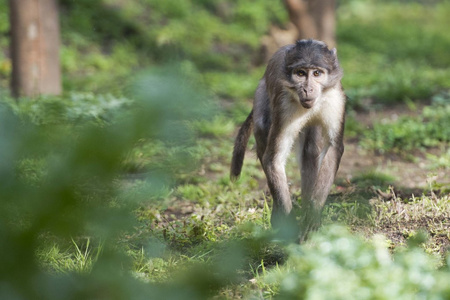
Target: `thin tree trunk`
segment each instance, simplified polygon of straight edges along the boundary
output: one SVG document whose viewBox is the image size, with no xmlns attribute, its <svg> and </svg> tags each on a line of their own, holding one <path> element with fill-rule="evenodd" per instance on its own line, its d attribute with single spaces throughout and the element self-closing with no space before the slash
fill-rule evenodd
<svg viewBox="0 0 450 300">
<path fill-rule="evenodd" d="M 59 57 L 59 47 L 60 43 L 59 30 L 59 24 L 57 0 L 9 0 L 10 8 L 11 40 L 10 45 L 11 49 L 12 67 L 11 84 L 12 94 L 17 97 L 22 96 L 26 96 L 33 97 L 42 94 L 49 94 L 53 95 L 60 94 L 62 90 L 61 83 L 61 77 Z"/>
<path fill-rule="evenodd" d="M 329 47 L 334 47 L 336 43 L 335 38 L 335 4 L 336 6 L 335 0 L 284 0 L 284 3 L 287 9 L 291 23 L 293 23 L 297 29 L 299 39 L 309 39 L 309 38 L 321 40 L 327 43 Z"/>
<path fill-rule="evenodd" d="M 313 17 L 310 13 L 310 5 L 308 0 L 284 0 L 285 5 L 288 11 L 290 21 L 294 24 L 298 31 L 299 39 L 310 38 L 317 38 L 318 34 L 317 27 Z"/>
<path fill-rule="evenodd" d="M 310 11 L 312 16 L 316 23 L 318 35 L 317 34 L 317 39 L 324 41 L 330 47 L 335 47 L 336 43 L 335 35 L 336 23 L 336 18 L 335 14 L 336 8 L 336 0 L 321 0 L 319 1 L 310 1 Z"/>
</svg>

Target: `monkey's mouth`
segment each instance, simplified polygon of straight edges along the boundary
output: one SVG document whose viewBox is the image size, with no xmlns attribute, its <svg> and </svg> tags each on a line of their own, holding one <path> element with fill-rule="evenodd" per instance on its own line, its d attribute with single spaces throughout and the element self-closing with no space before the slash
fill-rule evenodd
<svg viewBox="0 0 450 300">
<path fill-rule="evenodd" d="M 312 107 L 314 103 L 314 99 L 302 99 L 300 102 L 300 103 L 303 107 L 308 109 Z"/>
</svg>

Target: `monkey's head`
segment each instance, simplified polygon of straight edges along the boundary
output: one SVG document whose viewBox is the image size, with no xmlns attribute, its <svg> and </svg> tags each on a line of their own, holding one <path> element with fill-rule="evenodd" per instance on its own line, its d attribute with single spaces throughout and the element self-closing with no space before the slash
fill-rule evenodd
<svg viewBox="0 0 450 300">
<path fill-rule="evenodd" d="M 314 104 L 321 96 L 323 91 L 332 87 L 339 83 L 343 75 L 342 70 L 339 65 L 336 49 L 329 50 L 325 43 L 314 40 L 301 40 L 287 50 L 285 57 L 285 70 L 289 83 L 287 87 L 297 94 L 301 105 L 305 108 L 311 108 Z"/>
</svg>

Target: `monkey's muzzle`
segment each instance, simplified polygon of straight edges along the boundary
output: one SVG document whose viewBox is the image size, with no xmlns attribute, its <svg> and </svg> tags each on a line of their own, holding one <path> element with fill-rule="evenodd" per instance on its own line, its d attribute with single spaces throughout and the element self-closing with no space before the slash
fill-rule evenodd
<svg viewBox="0 0 450 300">
<path fill-rule="evenodd" d="M 300 103 L 302 106 L 303 107 L 307 109 L 311 108 L 314 105 L 315 99 L 300 99 Z"/>
</svg>

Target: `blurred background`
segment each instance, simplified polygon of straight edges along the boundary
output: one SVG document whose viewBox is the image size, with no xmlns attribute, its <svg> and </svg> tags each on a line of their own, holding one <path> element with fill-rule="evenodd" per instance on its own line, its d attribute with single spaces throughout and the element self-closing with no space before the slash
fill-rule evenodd
<svg viewBox="0 0 450 300">
<path fill-rule="evenodd" d="M 329 0 L 317 1 L 295 0 L 274 1 L 250 0 L 11 0 L 0 2 L 0 299 L 381 299 L 450 298 L 448 248 L 450 244 L 450 32 L 450 0 Z M 346 149 L 336 182 L 323 215 L 324 228 L 303 246 L 274 242 L 270 232 L 270 203 L 263 173 L 253 151 L 249 150 L 240 182 L 232 185 L 227 176 L 235 132 L 251 110 L 254 91 L 270 57 L 279 47 L 303 38 L 317 38 L 336 48 L 344 72 L 343 85 L 347 96 Z M 287 168 L 293 194 L 301 206 L 299 175 L 293 159 Z"/>
</svg>

